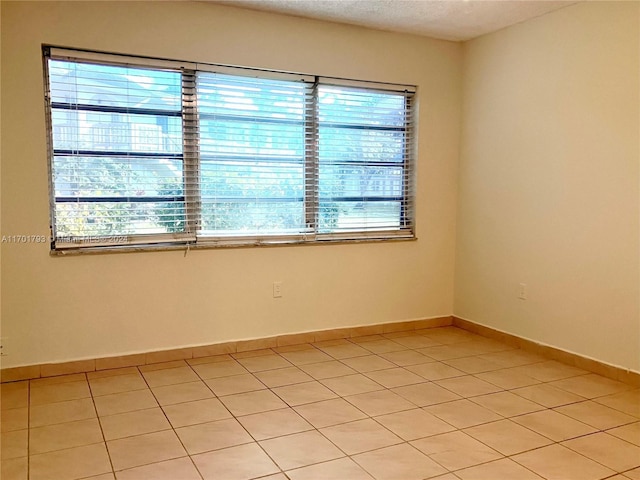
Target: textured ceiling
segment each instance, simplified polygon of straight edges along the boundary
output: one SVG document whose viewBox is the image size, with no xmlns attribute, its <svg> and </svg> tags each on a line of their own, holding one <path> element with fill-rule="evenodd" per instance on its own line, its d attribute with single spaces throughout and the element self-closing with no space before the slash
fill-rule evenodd
<svg viewBox="0 0 640 480">
<path fill-rule="evenodd" d="M 211 0 L 219 3 L 240 7 L 345 23 L 392 31 L 410 33 L 448 40 L 464 41 L 509 26 L 577 2 L 575 1 L 543 0 Z"/>
</svg>

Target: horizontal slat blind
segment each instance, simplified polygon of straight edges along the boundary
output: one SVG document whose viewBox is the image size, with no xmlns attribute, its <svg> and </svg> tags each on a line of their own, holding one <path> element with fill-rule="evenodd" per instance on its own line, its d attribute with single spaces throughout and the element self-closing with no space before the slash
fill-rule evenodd
<svg viewBox="0 0 640 480">
<path fill-rule="evenodd" d="M 296 235 L 306 231 L 304 211 L 305 199 L 305 138 L 312 133 L 307 130 L 306 119 L 309 114 L 311 89 L 309 84 L 301 81 L 264 79 L 245 76 L 199 72 L 197 85 L 200 131 L 200 145 L 201 237 L 206 238 L 237 236 L 267 237 L 286 234 Z"/>
<path fill-rule="evenodd" d="M 53 194 L 55 206 L 55 239 L 57 248 L 74 247 L 84 244 L 101 245 L 169 241 L 186 236 L 182 117 L 182 80 L 180 71 L 97 64 L 51 58 L 49 64 L 51 121 Z"/>
<path fill-rule="evenodd" d="M 414 237 L 414 87 L 268 71 L 58 49 L 45 49 L 50 143 L 52 217 L 55 249 L 160 244 L 254 245 L 339 240 L 410 238 Z"/>
<path fill-rule="evenodd" d="M 321 84 L 318 93 L 318 233 L 323 235 L 344 238 L 355 232 L 368 232 L 372 235 L 412 235 L 412 165 L 413 143 L 411 126 L 412 116 L 408 94 L 368 89 Z"/>
</svg>

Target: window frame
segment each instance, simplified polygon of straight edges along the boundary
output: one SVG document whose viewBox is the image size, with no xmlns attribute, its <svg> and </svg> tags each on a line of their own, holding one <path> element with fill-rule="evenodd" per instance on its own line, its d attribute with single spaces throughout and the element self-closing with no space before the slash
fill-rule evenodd
<svg viewBox="0 0 640 480">
<path fill-rule="evenodd" d="M 48 157 L 49 193 L 51 228 L 51 254 L 96 253 L 104 252 L 277 245 L 372 242 L 416 239 L 415 228 L 416 124 L 416 100 L 417 90 L 415 86 L 326 77 L 245 67 L 199 63 L 62 48 L 43 45 L 43 60 Z M 49 60 L 54 60 L 180 72 L 181 84 L 181 98 L 182 152 L 179 156 L 183 167 L 184 231 L 175 233 L 104 235 L 66 238 L 58 237 L 56 231 L 56 197 L 54 179 L 53 103 L 50 90 Z M 310 95 L 305 94 L 303 114 L 303 194 L 302 207 L 305 230 L 293 234 L 203 235 L 201 227 L 202 198 L 200 188 L 200 126 L 197 79 L 200 73 L 216 73 L 270 79 L 291 79 L 305 83 L 311 91 Z M 402 162 L 394 165 L 402 169 L 402 196 L 400 200 L 399 226 L 395 228 L 368 229 L 363 228 L 346 231 L 319 232 L 320 193 L 318 188 L 320 165 L 319 153 L 320 129 L 318 90 L 324 86 L 402 95 L 404 99 L 404 122 L 401 130 L 403 146 Z M 363 161 L 362 166 L 372 166 Z"/>
</svg>

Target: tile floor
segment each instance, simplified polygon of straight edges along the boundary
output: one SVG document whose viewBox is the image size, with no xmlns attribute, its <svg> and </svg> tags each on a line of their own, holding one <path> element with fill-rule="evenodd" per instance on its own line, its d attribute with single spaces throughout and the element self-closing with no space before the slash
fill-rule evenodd
<svg viewBox="0 0 640 480">
<path fill-rule="evenodd" d="M 116 479 L 121 480 L 241 480 L 245 479 L 298 480 L 417 480 L 431 478 L 443 480 L 594 479 L 640 480 L 640 390 L 452 327 L 341 340 L 106 371 L 55 377 L 1 385 L 1 479 L 10 480 Z"/>
</svg>

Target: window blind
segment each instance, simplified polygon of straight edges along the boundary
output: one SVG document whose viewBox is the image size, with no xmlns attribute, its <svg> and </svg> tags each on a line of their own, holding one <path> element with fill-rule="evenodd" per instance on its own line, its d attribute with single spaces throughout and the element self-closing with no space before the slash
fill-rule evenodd
<svg viewBox="0 0 640 480">
<path fill-rule="evenodd" d="M 54 249 L 161 244 L 252 244 L 398 238 L 411 238 L 414 234 L 414 87 L 365 82 L 242 68 L 54 49 L 44 49 L 50 134 L 51 195 Z"/>
</svg>

